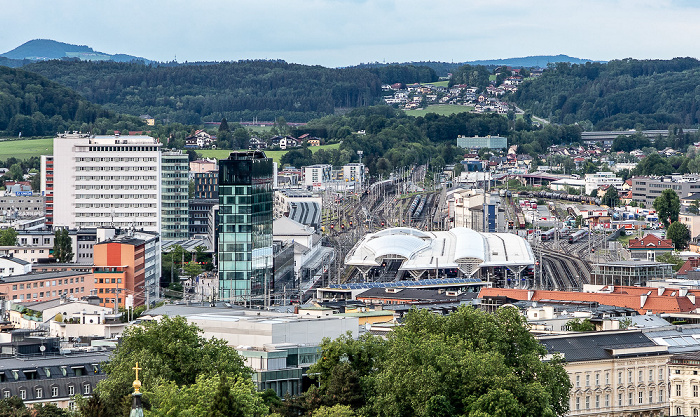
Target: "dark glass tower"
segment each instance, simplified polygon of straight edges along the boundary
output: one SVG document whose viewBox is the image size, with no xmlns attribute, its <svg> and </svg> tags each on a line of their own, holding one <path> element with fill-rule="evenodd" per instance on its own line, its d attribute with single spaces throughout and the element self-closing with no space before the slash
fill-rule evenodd
<svg viewBox="0 0 700 417">
<path fill-rule="evenodd" d="M 226 302 L 260 303 L 264 301 L 267 289 L 272 288 L 273 270 L 273 162 L 261 151 L 237 151 L 231 153 L 228 159 L 219 161 L 219 218 L 218 239 L 219 299 Z"/>
</svg>

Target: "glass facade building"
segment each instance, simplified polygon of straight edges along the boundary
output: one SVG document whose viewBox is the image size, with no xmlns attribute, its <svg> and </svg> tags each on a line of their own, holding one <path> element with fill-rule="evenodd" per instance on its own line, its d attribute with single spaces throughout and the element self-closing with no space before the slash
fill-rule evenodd
<svg viewBox="0 0 700 417">
<path fill-rule="evenodd" d="M 163 152 L 161 156 L 161 175 L 162 179 L 161 192 L 161 240 L 183 240 L 189 238 L 189 159 L 187 154 L 177 150 Z"/>
<path fill-rule="evenodd" d="M 273 162 L 261 151 L 237 151 L 231 153 L 228 159 L 219 161 L 219 216 L 218 239 L 219 299 L 223 301 L 236 302 L 262 302 L 268 289 L 273 286 Z"/>
</svg>

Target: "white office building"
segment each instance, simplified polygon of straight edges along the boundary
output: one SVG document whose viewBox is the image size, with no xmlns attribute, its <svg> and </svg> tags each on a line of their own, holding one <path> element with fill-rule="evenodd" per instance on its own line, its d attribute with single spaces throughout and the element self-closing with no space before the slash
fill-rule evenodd
<svg viewBox="0 0 700 417">
<path fill-rule="evenodd" d="M 331 180 L 332 170 L 332 165 L 328 164 L 317 164 L 315 165 L 303 167 L 303 180 L 304 186 L 318 189 L 325 188 L 325 185 Z"/>
<path fill-rule="evenodd" d="M 53 175 L 53 225 L 74 228 L 113 227 L 142 229 L 146 231 L 160 233 L 161 223 L 161 143 L 149 136 L 95 136 L 87 134 L 65 133 L 54 137 Z"/>
<path fill-rule="evenodd" d="M 365 168 L 364 164 L 360 163 L 351 163 L 343 166 L 343 179 L 347 182 L 353 182 L 361 184 L 365 181 Z"/>
<path fill-rule="evenodd" d="M 613 172 L 597 172 L 593 174 L 585 174 L 585 192 L 588 196 L 594 190 L 596 190 L 602 186 L 613 186 L 619 190 L 624 182 L 621 178 L 617 177 Z"/>
</svg>

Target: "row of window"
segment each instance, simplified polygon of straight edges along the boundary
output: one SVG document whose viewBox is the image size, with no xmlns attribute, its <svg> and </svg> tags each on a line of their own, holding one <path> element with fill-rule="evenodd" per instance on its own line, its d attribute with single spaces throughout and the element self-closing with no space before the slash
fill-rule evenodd
<svg viewBox="0 0 700 417">
<path fill-rule="evenodd" d="M 157 214 L 154 212 L 141 212 L 119 213 L 103 213 L 97 212 L 91 211 L 93 212 L 79 213 L 74 213 L 75 217 L 106 217 L 110 218 L 121 217 L 156 217 Z"/>
<path fill-rule="evenodd" d="M 81 181 L 136 181 L 140 180 L 149 181 L 153 181 L 157 180 L 158 176 L 138 176 L 128 175 L 120 176 L 102 175 L 97 176 L 76 176 L 76 180 Z"/>
<path fill-rule="evenodd" d="M 108 202 L 106 203 L 77 203 L 75 208 L 156 208 L 158 204 L 154 203 L 116 203 Z"/>
<path fill-rule="evenodd" d="M 623 381 L 623 371 L 618 371 L 617 378 L 617 384 L 621 385 L 626 382 L 626 383 L 631 384 L 635 382 L 633 378 L 633 370 L 627 370 L 627 380 Z M 645 382 L 644 375 L 644 370 L 640 369 L 638 371 L 638 377 L 636 382 L 641 383 Z M 655 368 L 650 368 L 648 371 L 648 381 L 651 382 L 655 381 L 654 376 Z M 597 371 L 594 375 L 595 381 L 595 386 L 601 385 L 601 373 Z M 575 388 L 581 388 L 581 375 L 575 375 Z M 589 373 L 585 375 L 585 386 L 587 387 L 591 386 L 591 374 Z M 659 380 L 664 381 L 664 367 L 659 367 L 658 372 Z M 605 385 L 610 385 L 610 373 L 605 371 L 604 377 Z"/>
<path fill-rule="evenodd" d="M 44 393 L 42 387 L 35 387 L 34 390 L 34 399 L 40 399 L 44 398 Z M 20 388 L 18 391 L 18 396 L 23 400 L 27 399 L 28 390 L 25 388 Z M 51 386 L 51 398 L 55 398 L 59 396 L 59 388 L 56 386 Z M 91 386 L 88 382 L 83 385 L 83 395 L 90 395 L 91 391 Z M 68 395 L 75 395 L 75 385 L 68 385 Z M 5 389 L 3 392 L 3 398 L 10 398 L 12 394 L 11 390 Z"/>
<path fill-rule="evenodd" d="M 157 159 L 154 157 L 75 157 L 76 162 L 156 162 Z"/>
<path fill-rule="evenodd" d="M 81 185 L 79 184 L 75 186 L 75 190 L 156 190 L 157 186 L 152 184 L 142 185 L 141 184 L 135 185 L 131 184 L 111 185 Z"/>
<path fill-rule="evenodd" d="M 595 408 L 606 408 L 611 407 L 610 399 L 611 400 L 610 394 L 605 394 L 603 397 L 600 393 L 594 396 L 589 395 L 582 398 L 584 401 L 583 406 L 586 410 L 591 409 L 592 405 Z M 654 404 L 655 396 L 655 390 L 652 389 L 648 391 L 647 404 Z M 634 392 L 628 392 L 627 401 L 627 405 L 631 406 L 635 404 L 635 397 Z M 637 404 L 644 404 L 645 397 L 644 395 L 644 391 L 639 391 L 637 394 Z M 621 408 L 624 404 L 624 400 L 623 393 L 617 393 L 617 406 Z M 582 406 L 581 402 L 582 397 L 578 396 L 575 399 L 575 410 L 580 411 Z M 658 392 L 658 403 L 664 403 L 664 390 L 660 389 Z M 591 404 L 592 397 L 595 402 Z"/>
<path fill-rule="evenodd" d="M 43 298 L 43 297 L 58 296 L 70 294 L 84 293 L 85 291 L 84 287 L 77 287 L 75 288 L 66 289 L 55 291 L 50 291 L 34 293 L 27 293 L 26 296 L 27 300 Z M 24 300 L 26 295 L 22 294 L 17 295 L 13 295 L 13 300 Z"/>
<path fill-rule="evenodd" d="M 78 277 L 74 278 L 68 278 L 56 280 L 33 282 L 33 288 L 40 288 L 44 287 L 66 285 L 80 282 L 84 282 L 85 277 Z M 13 290 L 21 290 L 25 289 L 25 284 L 14 284 L 12 287 Z M 27 289 L 32 288 L 32 283 L 27 283 L 26 286 Z"/>
<path fill-rule="evenodd" d="M 80 200 L 87 199 L 109 200 L 116 199 L 131 199 L 129 200 L 138 199 L 151 199 L 155 200 L 158 196 L 155 194 L 76 194 L 76 199 Z"/>
<path fill-rule="evenodd" d="M 156 171 L 158 167 L 152 166 L 93 166 L 80 166 L 76 167 L 77 171 Z"/>
</svg>

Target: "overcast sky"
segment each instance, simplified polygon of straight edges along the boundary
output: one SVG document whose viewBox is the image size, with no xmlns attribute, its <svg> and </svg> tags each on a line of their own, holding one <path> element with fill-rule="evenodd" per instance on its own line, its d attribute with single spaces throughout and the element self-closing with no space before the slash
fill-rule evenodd
<svg viewBox="0 0 700 417">
<path fill-rule="evenodd" d="M 700 57 L 700 1 L 689 0 L 395 0 L 113 0 L 1 0 L 0 53 L 6 52 L 32 39 L 42 38 L 89 46 L 98 51 L 112 54 L 123 53 L 160 61 L 217 61 L 247 59 L 281 59 L 291 62 L 329 66 L 346 66 L 366 62 L 399 62 L 429 60 L 462 62 L 471 60 L 564 54 L 576 57 L 603 60 L 629 57 L 644 58 Z"/>
</svg>

